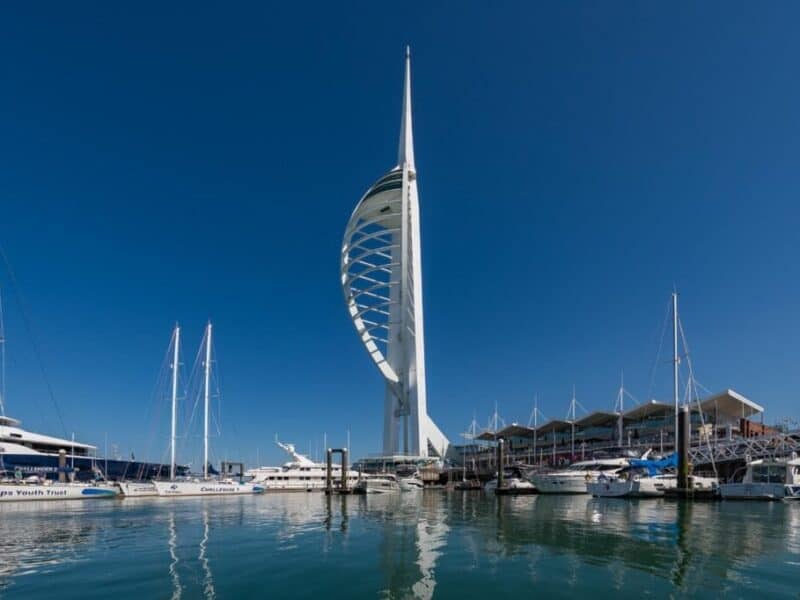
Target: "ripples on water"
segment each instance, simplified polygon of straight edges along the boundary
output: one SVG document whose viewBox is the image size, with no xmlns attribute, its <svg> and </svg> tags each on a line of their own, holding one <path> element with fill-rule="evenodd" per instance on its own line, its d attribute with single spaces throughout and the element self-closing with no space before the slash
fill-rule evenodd
<svg viewBox="0 0 800 600">
<path fill-rule="evenodd" d="M 286 494 L 255 497 L 14 504 L 0 505 L 0 596 L 30 600 L 57 595 L 61 598 L 168 598 L 317 597 L 324 592 L 330 597 L 430 598 L 435 597 L 516 597 L 538 593 L 566 596 L 611 593 L 618 597 L 688 595 L 797 596 L 800 591 L 800 504 L 719 502 L 687 504 L 661 500 L 630 501 L 573 496 L 486 497 L 480 492 L 427 491 L 419 494 L 327 498 L 319 494 Z"/>
</svg>

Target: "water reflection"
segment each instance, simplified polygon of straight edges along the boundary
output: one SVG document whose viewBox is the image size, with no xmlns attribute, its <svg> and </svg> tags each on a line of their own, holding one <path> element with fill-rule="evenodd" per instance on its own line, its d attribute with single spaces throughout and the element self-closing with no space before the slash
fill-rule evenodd
<svg viewBox="0 0 800 600">
<path fill-rule="evenodd" d="M 457 513 L 466 522 L 484 522 L 485 526 L 472 534 L 478 538 L 473 545 L 506 557 L 527 553 L 534 559 L 538 547 L 578 561 L 569 561 L 573 566 L 590 565 L 607 567 L 616 588 L 623 586 L 625 570 L 633 569 L 667 579 L 677 589 L 689 593 L 705 589 L 712 580 L 723 589 L 726 582 L 742 579 L 742 570 L 751 569 L 756 562 L 784 555 L 788 551 L 798 554 L 800 506 L 779 503 L 765 504 L 722 502 L 704 502 L 688 503 L 663 500 L 641 500 L 597 499 L 586 496 L 541 496 L 494 499 L 495 526 L 481 513 L 483 498 L 454 498 L 449 513 Z"/>
<path fill-rule="evenodd" d="M 216 593 L 214 587 L 213 575 L 210 566 L 207 554 L 207 549 L 209 538 L 209 520 L 208 507 L 205 506 L 203 512 L 203 537 L 200 543 L 200 549 L 199 560 L 202 566 L 204 575 L 204 595 L 209 600 L 216 598 Z"/>
<path fill-rule="evenodd" d="M 421 598 L 460 596 L 527 595 L 533 588 L 542 593 L 585 595 L 604 589 L 630 596 L 647 590 L 655 595 L 796 594 L 796 575 L 800 562 L 800 505 L 722 502 L 689 504 L 659 500 L 632 501 L 574 496 L 487 497 L 483 494 L 428 490 L 422 493 L 329 498 L 321 494 L 286 494 L 255 497 L 163 501 L 144 499 L 55 506 L 50 503 L 0 506 L 0 597 L 9 588 L 29 600 L 47 597 L 55 585 L 66 597 L 158 598 L 317 596 L 335 588 L 352 597 Z"/>
<path fill-rule="evenodd" d="M 446 548 L 450 529 L 447 523 L 446 506 L 446 495 L 435 493 L 380 494 L 357 497 L 330 497 L 327 502 L 328 512 L 325 519 L 326 526 L 329 530 L 336 526 L 336 517 L 333 508 L 338 507 L 338 528 L 344 535 L 348 533 L 347 525 L 350 511 L 354 511 L 358 518 L 378 524 L 380 529 L 379 552 L 379 566 L 383 584 L 381 595 L 387 598 L 409 598 L 432 599 L 436 586 L 435 571 L 437 562 Z"/>
<path fill-rule="evenodd" d="M 175 525 L 175 514 L 173 510 L 169 517 L 169 533 L 168 542 L 171 561 L 169 567 L 169 573 L 173 588 L 172 600 L 180 600 L 182 593 L 182 588 L 178 571 L 177 542 L 177 537 Z"/>
<path fill-rule="evenodd" d="M 186 589 L 188 597 L 194 597 L 198 595 L 190 587 L 190 583 L 197 583 L 201 589 L 201 595 L 208 600 L 212 600 L 217 597 L 209 554 L 210 530 L 210 511 L 208 503 L 200 505 L 201 535 L 199 542 L 193 539 L 196 534 L 196 529 L 193 522 L 189 520 L 176 527 L 176 512 L 173 507 L 170 511 L 167 521 L 168 535 L 167 542 L 169 554 L 168 574 L 172 587 L 172 600 L 179 600 Z M 181 582 L 181 570 L 190 576 L 185 578 L 186 584 Z M 229 516 L 233 514 L 229 510 L 225 515 Z"/>
<path fill-rule="evenodd" d="M 53 502 L 31 502 L 27 503 L 0 503 L 0 592 L 8 587 L 12 576 L 23 574 L 37 576 L 45 574 L 59 566 L 80 560 L 80 549 L 93 544 L 99 532 L 97 524 L 84 518 L 85 510 L 82 506 L 73 507 L 68 511 L 54 513 L 52 509 Z"/>
</svg>

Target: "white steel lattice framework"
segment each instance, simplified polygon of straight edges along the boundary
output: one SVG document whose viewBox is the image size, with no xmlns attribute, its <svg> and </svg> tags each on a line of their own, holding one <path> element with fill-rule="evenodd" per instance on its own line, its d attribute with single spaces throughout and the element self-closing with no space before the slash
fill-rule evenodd
<svg viewBox="0 0 800 600">
<path fill-rule="evenodd" d="M 341 280 L 349 314 L 363 344 L 385 379 L 384 430 L 383 454 L 388 455 L 402 454 L 425 457 L 433 455 L 444 456 L 449 442 L 427 414 L 419 207 L 412 130 L 410 72 L 410 54 L 407 49 L 398 164 L 367 191 L 354 210 L 345 232 L 341 256 Z"/>
</svg>

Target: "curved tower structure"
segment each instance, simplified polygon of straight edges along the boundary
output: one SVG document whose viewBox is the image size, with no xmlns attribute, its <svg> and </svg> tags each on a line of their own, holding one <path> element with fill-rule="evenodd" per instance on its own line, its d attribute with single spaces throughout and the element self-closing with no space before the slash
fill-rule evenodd
<svg viewBox="0 0 800 600">
<path fill-rule="evenodd" d="M 407 48 L 398 163 L 365 192 L 347 224 L 341 254 L 341 279 L 347 307 L 352 321 L 363 344 L 385 379 L 384 424 L 383 453 L 388 456 L 399 454 L 424 457 L 445 455 L 449 442 L 427 414 L 419 204 L 414 156 L 411 105 L 410 54 Z"/>
</svg>

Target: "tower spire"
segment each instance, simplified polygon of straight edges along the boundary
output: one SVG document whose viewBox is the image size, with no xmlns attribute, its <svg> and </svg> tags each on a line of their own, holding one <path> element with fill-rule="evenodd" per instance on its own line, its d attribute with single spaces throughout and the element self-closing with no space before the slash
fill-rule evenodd
<svg viewBox="0 0 800 600">
<path fill-rule="evenodd" d="M 403 99 L 403 104 L 399 145 L 398 162 L 398 167 L 408 166 L 409 170 L 415 170 L 412 120 L 411 93 L 411 78 L 410 47 L 406 46 L 405 73 Z"/>
</svg>

